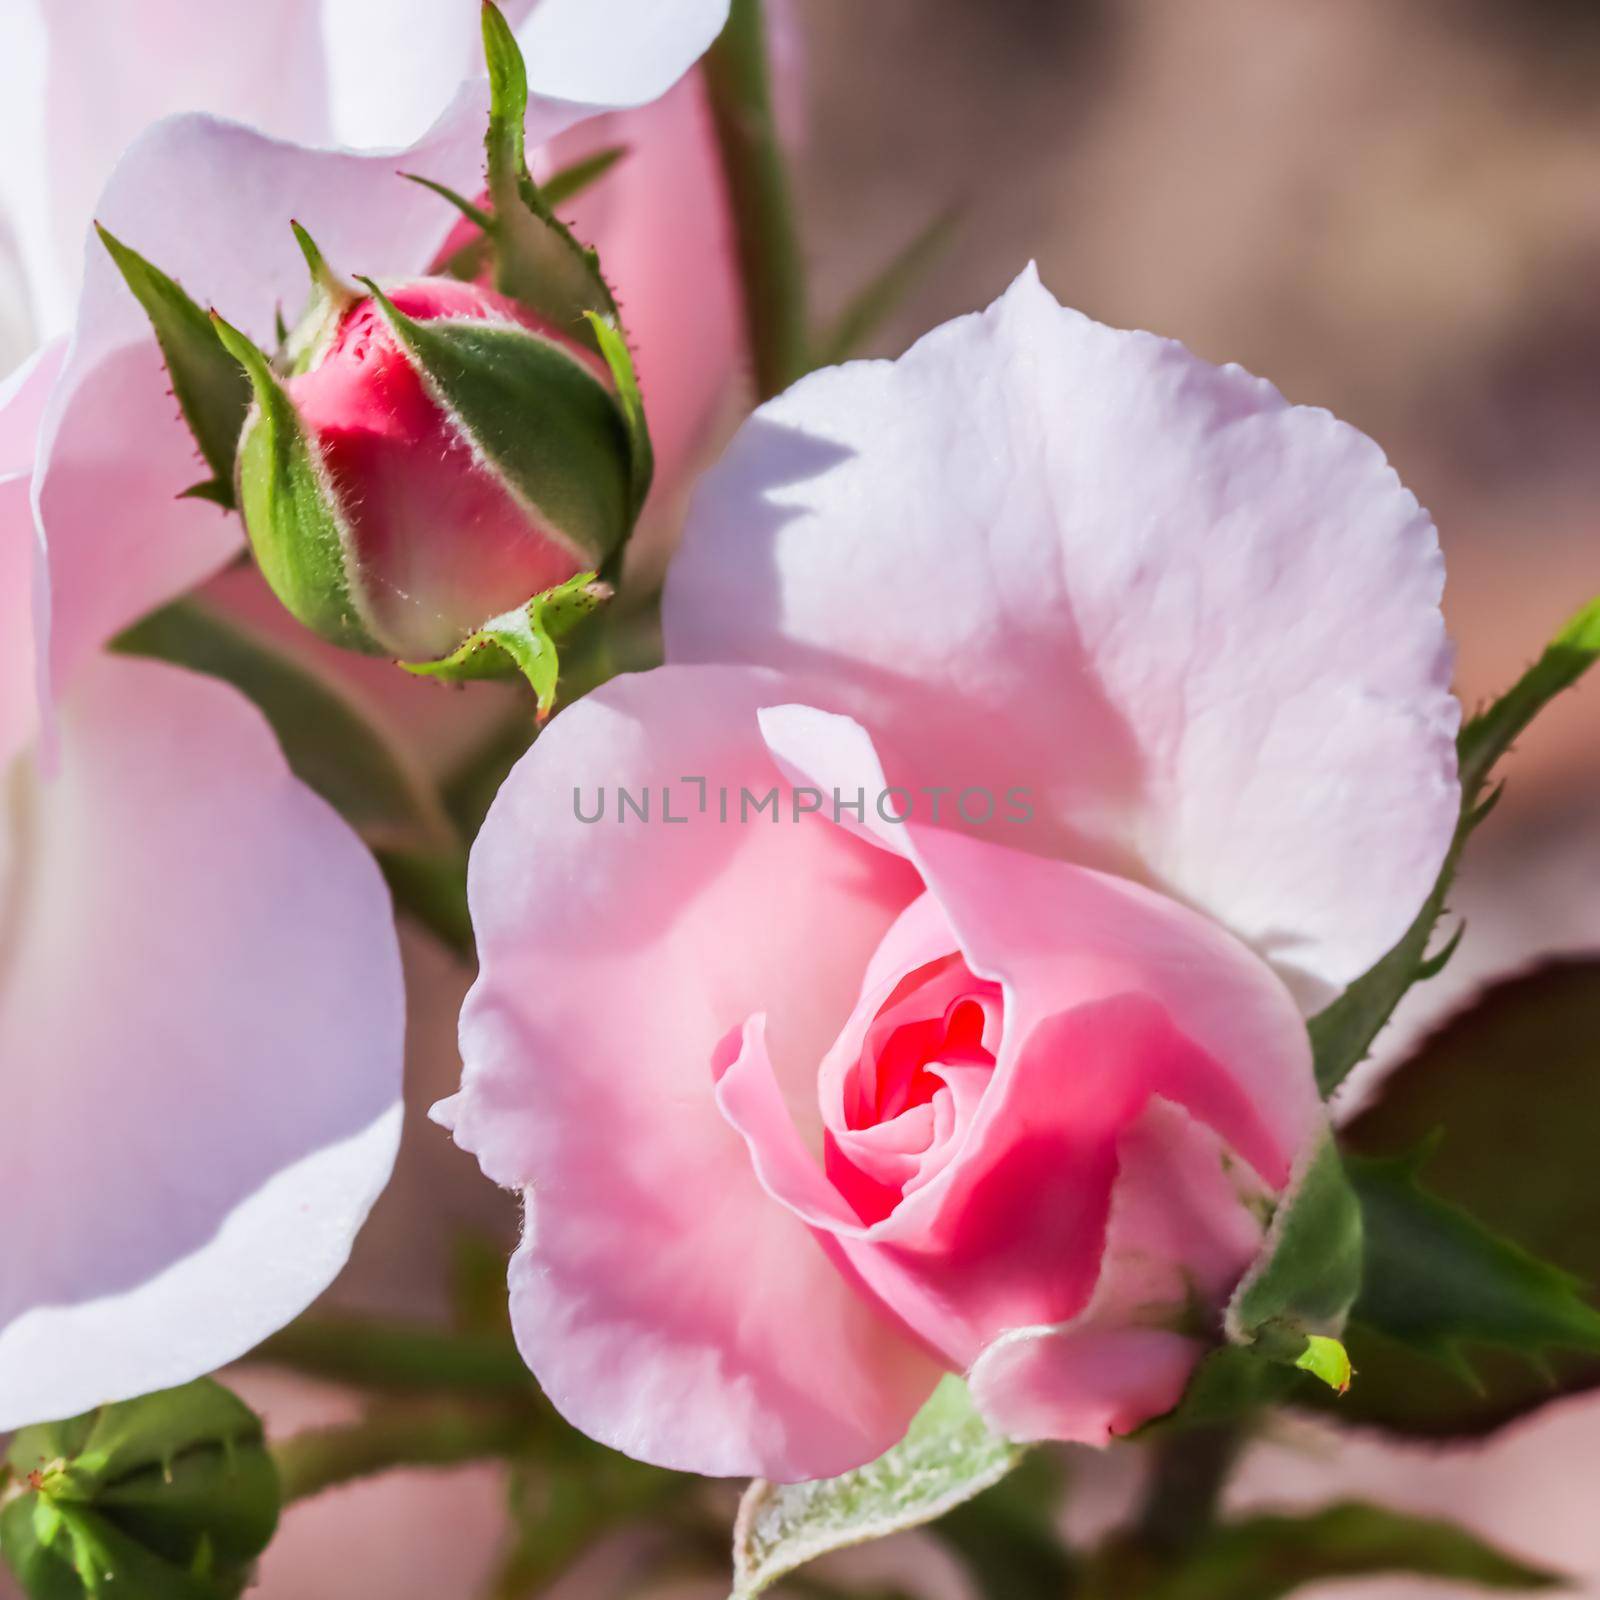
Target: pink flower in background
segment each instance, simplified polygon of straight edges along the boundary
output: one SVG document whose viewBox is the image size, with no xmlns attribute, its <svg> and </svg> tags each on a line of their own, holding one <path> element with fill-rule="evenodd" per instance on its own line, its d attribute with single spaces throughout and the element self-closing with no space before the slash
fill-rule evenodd
<svg viewBox="0 0 1600 1600">
<path fill-rule="evenodd" d="M 393 9 L 355 0 L 323 0 L 322 6 L 289 7 L 271 24 L 241 5 L 214 34 L 217 70 L 205 78 L 200 59 L 139 81 L 152 97 L 142 114 L 200 102 L 238 108 L 293 136 L 362 142 L 415 129 L 442 110 L 432 129 L 403 152 L 373 155 L 298 146 L 210 115 L 173 116 L 142 133 L 121 158 L 92 213 L 117 236 L 171 273 L 201 305 L 214 305 L 260 344 L 270 345 L 279 310 L 292 320 L 307 296 L 306 272 L 288 222 L 303 222 L 335 270 L 392 280 L 426 273 L 457 218 L 447 204 L 396 175 L 399 168 L 475 193 L 482 176 L 487 90 L 475 79 L 444 103 L 464 72 L 481 70 L 477 5 L 415 5 L 404 30 L 393 26 Z M 176 498 L 204 474 L 176 407 L 146 318 L 97 242 L 87 250 L 68 354 L 43 419 L 36 498 L 54 562 L 95 543 L 107 495 L 117 502 L 124 568 L 100 584 L 84 562 L 86 590 L 69 625 L 103 636 L 134 619 L 117 592 L 130 573 L 162 593 L 177 593 L 211 577 L 242 547 L 242 525 L 210 504 Z M 564 141 L 562 160 L 600 142 L 627 142 L 631 154 L 577 204 L 622 298 L 663 463 L 657 477 L 661 498 L 672 496 L 737 368 L 739 312 L 727 218 L 701 88 L 693 81 L 654 105 L 619 111 Z M 639 0 L 547 0 L 507 8 L 530 55 L 529 146 L 538 147 L 595 116 L 660 96 L 692 64 L 726 17 L 726 0 L 679 0 L 670 7 Z M 74 277 L 49 239 L 83 237 L 93 184 L 52 186 L 36 173 L 0 197 L 32 275 L 35 300 Z M 67 9 L 49 13 L 49 94 L 66 104 L 91 94 L 92 69 L 122 31 L 108 24 L 85 57 L 68 48 Z M 267 75 L 285 99 L 263 110 L 233 82 L 251 57 L 306 64 L 302 78 L 282 65 Z M 385 699 L 457 709 L 459 702 L 386 667 L 379 670 Z M 52 146 L 108 165 L 109 136 L 132 134 L 135 125 L 101 131 L 66 119 L 84 131 Z M 256 583 L 227 585 L 228 604 L 284 629 L 276 605 Z M 2 26 L 17 33 L 16 60 L 47 42 L 26 8 Z M 311 107 L 298 87 L 313 80 L 326 96 Z M 607 35 L 604 51 L 591 50 L 596 26 Z M 34 102 L 18 92 L 16 116 Z"/>
<path fill-rule="evenodd" d="M 242 1353 L 302 1310 L 333 1279 L 392 1166 L 400 1125 L 403 992 L 388 893 L 367 851 L 325 805 L 291 777 L 263 719 L 228 687 L 168 666 L 104 653 L 104 632 L 82 617 L 83 597 L 111 584 L 129 615 L 170 597 L 141 574 L 119 572 L 117 520 L 108 501 L 98 542 L 40 569 L 29 497 L 39 421 L 62 350 L 53 345 L 0 392 L 0 1010 L 0 1159 L 9 1205 L 29 1222 L 10 1237 L 0 1288 L 0 1430 L 68 1414 L 196 1377 Z M 35 671 L 46 632 L 69 642 L 56 652 L 46 695 Z"/>
<path fill-rule="evenodd" d="M 438 1112 L 490 1177 L 527 1195 L 528 1227 L 511 1272 L 512 1316 L 524 1355 L 564 1415 L 609 1445 L 666 1465 L 715 1474 L 826 1476 L 870 1459 L 896 1440 L 942 1370 L 964 1371 L 993 1425 L 1012 1436 L 1102 1441 L 1174 1405 L 1226 1296 L 1259 1251 L 1266 1212 L 1323 1122 L 1302 1019 L 1401 934 L 1438 873 L 1458 808 L 1439 553 L 1433 528 L 1369 439 L 1234 368 L 1214 369 L 1170 342 L 1101 327 L 1058 306 L 1030 271 L 990 311 L 939 328 L 902 359 L 821 371 L 757 413 L 698 492 L 666 599 L 667 667 L 611 683 L 556 718 L 504 787 L 474 850 L 470 892 L 483 967 L 462 1019 L 463 1089 Z M 653 797 L 650 823 L 618 805 L 620 791 Z"/>
<path fill-rule="evenodd" d="M 219 0 L 200 15 L 184 0 L 13 0 L 0 23 L 0 131 L 9 155 L 0 176 L 0 205 L 41 339 L 70 327 L 92 207 L 121 153 L 149 123 L 176 112 L 216 112 L 282 139 L 361 148 L 408 145 L 422 135 L 464 79 L 481 71 L 477 5 L 466 0 L 279 0 L 267 7 L 244 0 Z M 535 94 L 599 110 L 652 102 L 681 77 L 715 37 L 728 13 L 725 0 L 510 0 L 501 8 L 520 33 Z"/>
</svg>

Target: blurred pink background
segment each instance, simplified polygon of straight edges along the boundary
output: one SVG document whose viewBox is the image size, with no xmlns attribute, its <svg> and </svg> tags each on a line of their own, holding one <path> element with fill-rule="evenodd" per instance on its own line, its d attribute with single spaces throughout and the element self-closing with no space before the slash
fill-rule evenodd
<svg viewBox="0 0 1600 1600">
<path fill-rule="evenodd" d="M 816 302 L 827 311 L 941 208 L 964 206 L 960 238 L 874 345 L 889 354 L 938 321 L 989 301 L 1032 255 L 1057 296 L 1106 321 L 1150 328 L 1272 378 L 1293 400 L 1325 405 L 1374 434 L 1439 523 L 1450 569 L 1446 608 L 1460 651 L 1459 687 L 1468 706 L 1511 681 L 1565 614 L 1600 587 L 1600 9 L 1574 0 L 1245 0 L 795 0 L 809 61 L 809 132 L 799 167 Z M 1600 1460 L 1600 1398 L 1565 1403 L 1470 1450 L 1395 1450 L 1295 1423 L 1255 1448 L 1232 1495 L 1236 1505 L 1311 1505 L 1350 1494 L 1456 1516 L 1526 1556 L 1579 1574 L 1582 1593 L 1600 1597 L 1600 1524 L 1591 1507 Z M 1456 903 L 1471 927 L 1453 967 L 1406 1008 L 1387 1054 L 1483 979 L 1553 949 L 1600 948 L 1600 683 L 1588 685 L 1547 714 L 1511 760 L 1506 800 L 1474 845 Z M 336 1492 L 290 1512 L 257 1591 L 270 1600 L 469 1598 L 491 1567 L 503 1524 L 500 1474 L 476 1469 L 406 1476 Z M 334 1298 L 348 1306 L 416 1312 L 435 1310 L 452 1242 L 465 1227 L 513 1237 L 517 1209 L 415 1114 L 399 1171 Z M 413 1000 L 410 1102 L 418 1111 L 454 1085 L 453 1019 L 467 976 L 420 936 L 407 938 Z M 949 1561 L 925 1540 L 895 1540 L 844 1569 L 945 1600 L 968 1593 Z M 1131 1450 L 1075 1461 L 1070 1524 L 1100 1525 L 1132 1492 L 1141 1464 Z M 723 1600 L 718 1584 L 649 1589 L 625 1547 L 568 1580 L 560 1596 Z M 240 1387 L 279 1430 L 341 1414 L 345 1397 L 267 1373 L 245 1373 Z M 1395 1600 L 1456 1592 L 1447 1586 L 1381 1580 L 1300 1590 L 1312 1600 Z"/>
</svg>

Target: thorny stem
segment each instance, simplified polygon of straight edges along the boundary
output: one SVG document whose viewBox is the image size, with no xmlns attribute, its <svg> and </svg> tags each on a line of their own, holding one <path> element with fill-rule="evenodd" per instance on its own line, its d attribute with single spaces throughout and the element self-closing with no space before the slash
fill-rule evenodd
<svg viewBox="0 0 1600 1600">
<path fill-rule="evenodd" d="M 704 59 L 704 72 L 737 235 L 749 344 L 759 398 L 765 400 L 782 391 L 806 371 L 809 351 L 804 268 L 787 167 L 774 111 L 765 22 L 760 0 L 733 0 L 727 25 Z"/>
</svg>

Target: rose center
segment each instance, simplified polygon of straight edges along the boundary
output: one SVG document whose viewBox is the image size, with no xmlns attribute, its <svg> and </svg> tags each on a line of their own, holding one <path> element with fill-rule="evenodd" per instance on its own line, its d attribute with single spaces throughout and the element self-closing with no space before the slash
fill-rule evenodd
<svg viewBox="0 0 1600 1600">
<path fill-rule="evenodd" d="M 830 1110 L 825 1148 L 829 1174 L 866 1220 L 877 1220 L 942 1170 L 955 1150 L 994 1071 L 1003 1022 L 1001 993 L 997 984 L 975 977 L 959 956 L 950 956 L 907 974 L 871 1014 L 839 1083 L 839 1097 Z"/>
</svg>

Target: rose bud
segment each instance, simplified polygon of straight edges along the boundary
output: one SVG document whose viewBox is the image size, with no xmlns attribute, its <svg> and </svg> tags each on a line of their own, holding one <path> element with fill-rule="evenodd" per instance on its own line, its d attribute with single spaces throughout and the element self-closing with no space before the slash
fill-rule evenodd
<svg viewBox="0 0 1600 1600">
<path fill-rule="evenodd" d="M 289 343 L 293 374 L 280 382 L 260 352 L 223 324 L 218 331 L 249 373 L 255 397 L 237 448 L 237 497 L 261 570 L 287 608 L 316 633 L 340 645 L 417 661 L 443 657 L 488 621 L 604 562 L 628 535 L 634 512 L 629 433 L 602 360 L 512 299 L 481 286 L 444 278 L 414 279 L 360 296 L 324 276 L 317 302 Z"/>
</svg>

